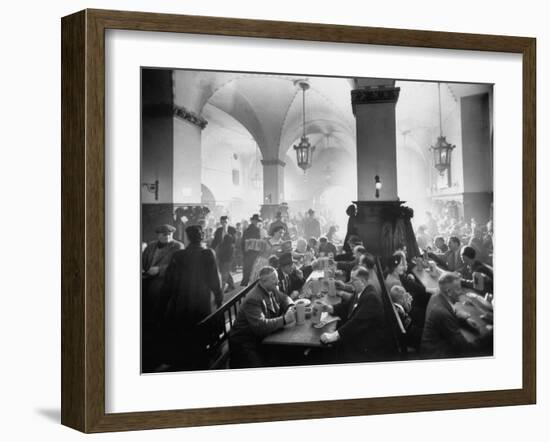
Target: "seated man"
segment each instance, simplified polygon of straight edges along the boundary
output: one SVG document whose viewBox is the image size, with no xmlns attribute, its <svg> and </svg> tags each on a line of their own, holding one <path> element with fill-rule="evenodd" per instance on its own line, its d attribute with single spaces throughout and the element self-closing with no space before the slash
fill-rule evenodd
<svg viewBox="0 0 550 442">
<path fill-rule="evenodd" d="M 441 236 L 437 236 L 434 240 L 434 246 L 436 250 L 433 252 L 443 254 L 448 252 L 449 248 L 447 244 L 445 243 L 445 239 Z"/>
<path fill-rule="evenodd" d="M 434 359 L 445 358 L 464 357 L 472 354 L 473 347 L 466 340 L 460 329 L 463 321 L 468 318 L 459 318 L 455 312 L 453 305 L 457 302 L 462 291 L 460 277 L 454 273 L 447 272 L 442 275 L 439 280 L 440 292 L 432 296 L 428 304 L 425 323 L 420 346 L 421 357 Z"/>
<path fill-rule="evenodd" d="M 293 261 L 291 253 L 287 252 L 282 254 L 279 259 L 278 268 L 279 290 L 290 297 L 293 292 L 300 291 L 305 282 L 305 279 L 301 270 L 296 267 Z"/>
<path fill-rule="evenodd" d="M 322 236 L 319 240 L 319 255 L 322 256 L 328 256 L 332 253 L 333 258 L 337 255 L 337 251 L 336 247 L 333 243 L 329 242 L 327 238 Z"/>
<path fill-rule="evenodd" d="M 359 268 L 361 259 L 368 251 L 362 245 L 358 245 L 353 248 L 352 254 L 353 252 L 353 260 L 341 261 L 336 261 L 336 268 L 345 272 L 346 276 L 346 280 L 350 280 L 352 270 Z"/>
<path fill-rule="evenodd" d="M 351 281 L 355 289 L 354 295 L 348 300 L 343 299 L 342 303 L 333 306 L 325 305 L 323 310 L 342 318 L 341 324 L 334 333 L 322 333 L 320 342 L 327 343 L 339 342 L 342 349 L 343 362 L 357 362 L 391 360 L 396 347 L 392 341 L 392 333 L 387 324 L 384 314 L 384 309 L 380 293 L 371 282 L 374 270 L 374 265 L 371 271 L 364 267 L 360 267 L 352 272 Z"/>
<path fill-rule="evenodd" d="M 239 310 L 237 317 L 229 335 L 230 361 L 231 368 L 248 368 L 261 367 L 265 365 L 261 342 L 263 338 L 272 333 L 295 321 L 294 309 L 290 308 L 293 304 L 292 300 L 277 289 L 278 281 L 277 271 L 272 267 L 267 266 L 262 268 L 259 273 L 259 282 L 246 296 Z"/>
<path fill-rule="evenodd" d="M 481 291 L 484 293 L 488 293 L 493 294 L 493 269 L 476 258 L 476 250 L 470 246 L 463 247 L 461 252 L 462 258 L 468 269 L 473 279 L 462 279 L 462 284 L 464 287 L 473 288 Z"/>
<path fill-rule="evenodd" d="M 344 252 L 335 256 L 335 261 L 352 261 L 355 259 L 353 251 L 356 246 L 363 246 L 361 239 L 356 235 L 350 235 L 348 240 L 344 248 Z"/>
<path fill-rule="evenodd" d="M 434 260 L 437 265 L 451 272 L 460 272 L 464 271 L 465 265 L 462 259 L 461 254 L 461 240 L 455 236 L 450 236 L 448 244 L 448 251 L 444 253 L 440 254 L 436 253 L 428 253 L 429 258 Z"/>
</svg>

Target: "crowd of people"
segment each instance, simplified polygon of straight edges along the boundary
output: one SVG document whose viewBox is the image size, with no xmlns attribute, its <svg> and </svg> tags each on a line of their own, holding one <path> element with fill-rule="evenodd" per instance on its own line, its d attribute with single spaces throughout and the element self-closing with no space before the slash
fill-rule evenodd
<svg viewBox="0 0 550 442">
<path fill-rule="evenodd" d="M 263 220 L 259 214 L 253 214 L 250 219 L 231 225 L 228 216 L 221 216 L 218 224 L 209 237 L 203 224 L 185 226 L 186 246 L 173 238 L 175 228 L 169 225 L 158 226 L 158 238 L 144 247 L 142 272 L 143 324 L 142 354 L 144 371 L 160 371 L 164 366 L 189 367 L 190 361 L 185 361 L 184 343 L 191 338 L 195 326 L 224 302 L 224 292 L 236 289 L 235 273 L 242 273 L 241 286 L 258 283 L 246 294 L 229 335 L 230 368 L 258 367 L 266 365 L 265 347 L 260 343 L 268 335 L 295 321 L 294 303 L 303 295 L 302 290 L 310 274 L 317 269 L 329 267 L 341 302 L 336 305 L 324 304 L 323 310 L 341 318 L 336 331 L 320 335 L 321 343 L 338 347 L 339 362 L 392 360 L 397 355 L 389 318 L 396 315 L 403 330 L 407 347 L 417 357 L 458 357 L 470 354 L 475 350 L 459 331 L 469 318 L 458 316 L 452 307 L 463 287 L 478 288 L 479 282 L 472 276 L 483 275 L 485 292 L 492 293 L 492 268 L 482 259 L 492 253 L 483 236 L 479 236 L 475 227 L 430 218 L 428 225 L 418 228 L 418 242 L 426 259 L 432 259 L 445 271 L 439 280 L 439 290 L 427 289 L 414 276 L 411 270 L 414 264 L 404 248 L 397 250 L 384 265 L 384 280 L 376 272 L 376 259 L 357 235 L 350 235 L 344 243 L 340 241 L 335 226 L 321 223 L 312 209 L 299 219 L 289 220 L 281 211 L 271 220 Z M 394 311 L 389 312 L 383 301 L 388 296 Z"/>
<path fill-rule="evenodd" d="M 440 267 L 451 272 L 455 272 L 461 276 L 464 285 L 471 288 L 475 288 L 493 294 L 493 224 L 491 220 L 483 225 L 478 224 L 476 220 L 472 218 L 469 222 L 454 218 L 448 214 L 444 213 L 439 216 L 435 216 L 430 212 L 426 212 L 427 223 L 419 226 L 417 230 L 417 244 L 426 256 L 431 259 Z"/>
</svg>

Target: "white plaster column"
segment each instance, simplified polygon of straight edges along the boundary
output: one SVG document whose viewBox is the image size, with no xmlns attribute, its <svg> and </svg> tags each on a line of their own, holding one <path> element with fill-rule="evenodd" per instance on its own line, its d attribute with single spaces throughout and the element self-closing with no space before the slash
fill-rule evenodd
<svg viewBox="0 0 550 442">
<path fill-rule="evenodd" d="M 397 189 L 396 138 L 396 127 L 395 108 L 400 89 L 394 86 L 394 80 L 368 80 L 369 84 L 365 84 L 366 80 L 358 80 L 357 85 L 361 87 L 352 91 L 352 102 L 353 110 L 356 120 L 357 142 L 357 165 L 358 201 L 395 201 L 399 200 Z M 382 185 L 379 198 L 375 198 L 375 178 L 377 174 L 380 178 Z"/>
<path fill-rule="evenodd" d="M 267 159 L 262 160 L 263 170 L 263 180 L 264 198 L 263 205 L 278 205 L 284 201 L 284 168 L 286 163 L 279 159 Z"/>
<path fill-rule="evenodd" d="M 201 122 L 197 118 L 181 107 L 175 107 L 174 116 L 174 139 L 173 162 L 173 204 L 195 204 L 201 202 L 202 154 L 201 150 L 202 128 L 206 125 L 205 121 Z"/>
</svg>

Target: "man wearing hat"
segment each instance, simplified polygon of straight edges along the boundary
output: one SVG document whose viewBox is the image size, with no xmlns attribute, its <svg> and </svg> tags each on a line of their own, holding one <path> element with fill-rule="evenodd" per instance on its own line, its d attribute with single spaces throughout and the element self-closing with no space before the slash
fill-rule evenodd
<svg viewBox="0 0 550 442">
<path fill-rule="evenodd" d="M 318 239 L 321 235 L 321 229 L 319 220 L 314 216 L 315 214 L 314 210 L 310 208 L 307 213 L 309 215 L 304 219 L 303 224 L 304 237 L 308 239 L 314 237 L 312 238 Z"/>
<path fill-rule="evenodd" d="M 183 244 L 173 239 L 173 235 L 176 230 L 173 226 L 166 224 L 157 227 L 155 231 L 157 235 L 156 241 L 149 242 L 142 255 L 142 303 L 143 361 L 144 371 L 155 366 L 158 362 L 156 352 L 156 340 L 158 339 L 156 321 L 160 306 L 160 293 L 164 280 L 166 270 L 175 252 L 183 249 Z"/>
<path fill-rule="evenodd" d="M 299 291 L 305 283 L 305 279 L 302 272 L 294 264 L 291 252 L 284 252 L 279 258 L 278 274 L 279 282 L 279 290 L 283 293 L 290 296 L 294 290 Z"/>
<path fill-rule="evenodd" d="M 250 219 L 250 224 L 244 232 L 242 236 L 242 241 L 241 245 L 243 252 L 243 275 L 241 283 L 241 287 L 248 285 L 253 266 L 256 259 L 260 252 L 254 248 L 254 242 L 249 240 L 260 240 L 261 236 L 260 229 L 258 225 L 262 220 L 258 214 L 254 214 Z"/>
<path fill-rule="evenodd" d="M 229 290 L 233 290 L 235 288 L 231 272 L 233 265 L 236 231 L 234 227 L 229 225 L 228 216 L 220 216 L 220 226 L 216 229 L 213 240 L 210 247 L 215 251 L 219 269 L 222 279 L 222 288 Z"/>
</svg>

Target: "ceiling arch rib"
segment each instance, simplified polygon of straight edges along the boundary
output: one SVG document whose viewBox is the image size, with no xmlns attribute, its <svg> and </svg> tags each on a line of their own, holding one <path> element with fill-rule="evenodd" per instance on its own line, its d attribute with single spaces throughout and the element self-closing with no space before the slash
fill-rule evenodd
<svg viewBox="0 0 550 442">
<path fill-rule="evenodd" d="M 223 110 L 239 121 L 247 128 L 257 141 L 260 146 L 264 158 L 278 158 L 278 150 L 281 134 L 281 128 L 289 106 L 295 95 L 295 88 L 290 81 L 279 78 L 269 78 L 271 79 L 246 77 L 238 79 L 229 83 L 210 98 L 210 103 Z M 269 81 L 269 88 L 265 83 Z"/>
</svg>

